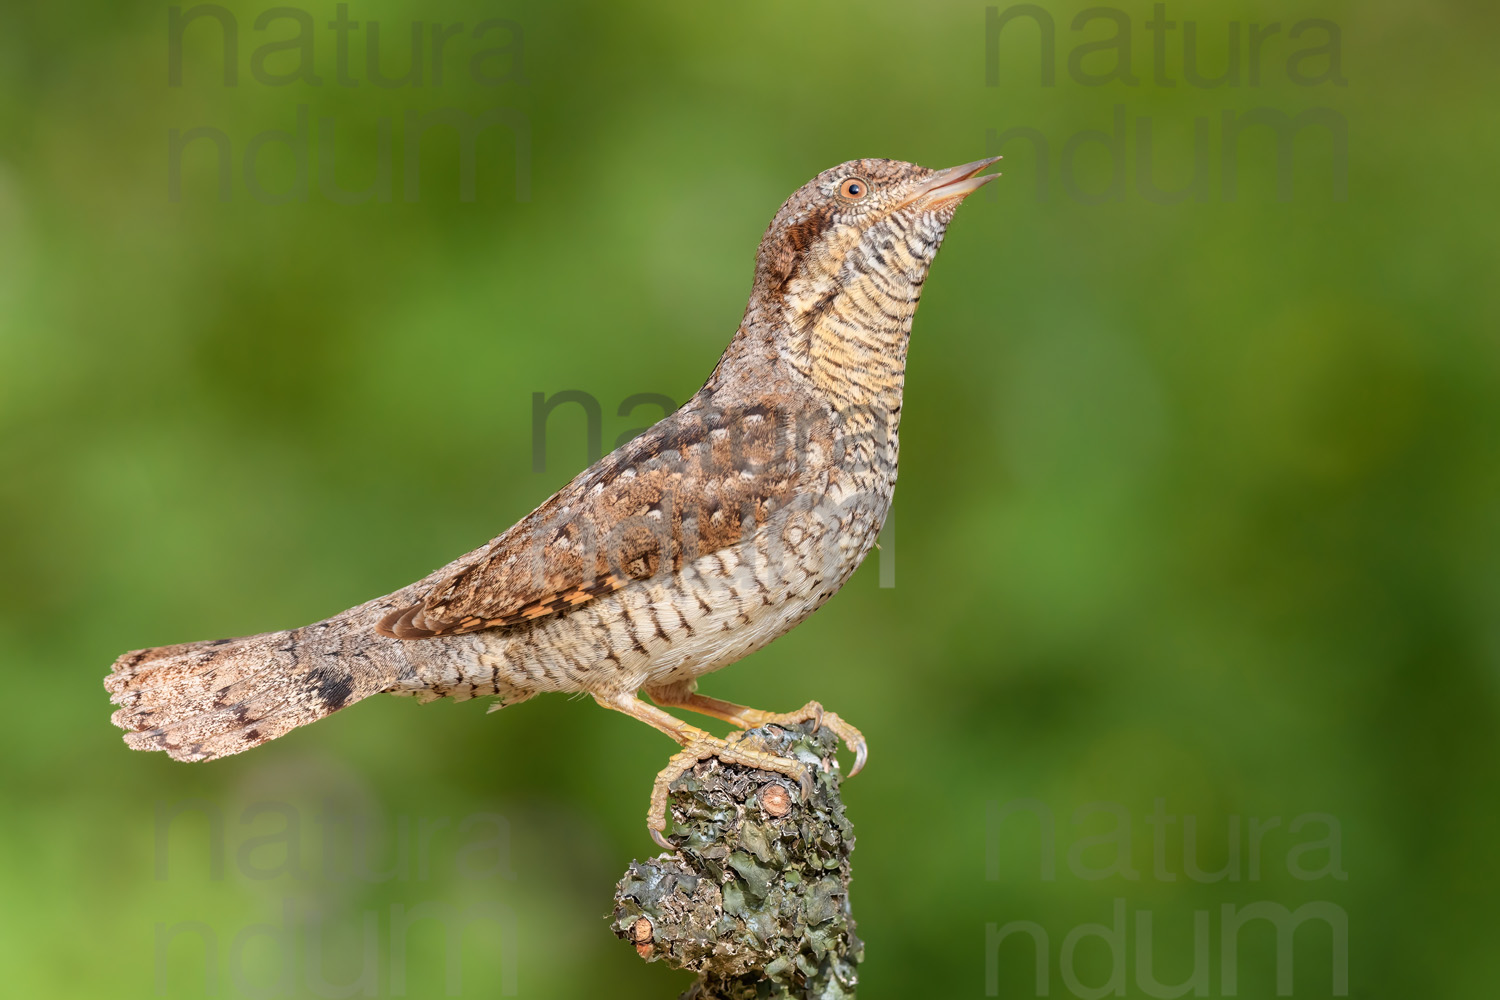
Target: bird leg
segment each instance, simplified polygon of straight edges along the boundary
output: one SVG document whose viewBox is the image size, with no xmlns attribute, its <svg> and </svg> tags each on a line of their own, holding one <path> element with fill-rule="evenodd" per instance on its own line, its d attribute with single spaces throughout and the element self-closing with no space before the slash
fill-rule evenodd
<svg viewBox="0 0 1500 1000">
<path fill-rule="evenodd" d="M 805 763 L 746 746 L 735 745 L 687 723 L 629 694 L 612 696 L 594 695 L 601 706 L 624 713 L 650 725 L 678 742 L 683 748 L 671 757 L 667 766 L 656 776 L 648 809 L 648 830 L 653 840 L 665 850 L 675 849 L 662 835 L 667 826 L 666 811 L 670 785 L 700 761 L 715 757 L 722 761 L 782 774 L 797 781 L 804 800 L 811 795 L 811 772 Z"/>
<path fill-rule="evenodd" d="M 682 708 L 728 722 L 744 730 L 772 724 L 793 724 L 816 720 L 817 727 L 826 727 L 841 739 L 855 754 L 855 761 L 850 771 L 850 778 L 863 768 L 868 754 L 867 743 L 861 732 L 834 713 L 825 711 L 818 702 L 812 701 L 791 713 L 772 713 L 697 694 L 689 685 L 680 684 L 647 689 L 648 695 L 661 706 Z M 730 741 L 737 741 L 742 734 L 731 734 Z"/>
</svg>

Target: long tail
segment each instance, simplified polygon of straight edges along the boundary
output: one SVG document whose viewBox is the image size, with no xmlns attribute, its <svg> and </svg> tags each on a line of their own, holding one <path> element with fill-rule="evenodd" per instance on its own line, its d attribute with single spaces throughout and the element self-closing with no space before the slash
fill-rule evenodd
<svg viewBox="0 0 1500 1000">
<path fill-rule="evenodd" d="M 120 708 L 111 716 L 114 724 L 128 731 L 124 742 L 137 750 L 163 750 L 179 761 L 202 761 L 240 753 L 389 687 L 398 679 L 391 658 L 392 641 L 373 636 L 368 628 L 356 626 L 347 614 L 303 628 L 247 637 L 155 647 L 125 654 L 116 661 L 104 685 Z"/>
</svg>

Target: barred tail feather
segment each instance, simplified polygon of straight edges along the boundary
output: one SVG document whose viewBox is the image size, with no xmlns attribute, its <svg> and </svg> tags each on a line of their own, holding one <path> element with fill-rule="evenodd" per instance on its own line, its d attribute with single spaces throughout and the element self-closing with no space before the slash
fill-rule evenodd
<svg viewBox="0 0 1500 1000">
<path fill-rule="evenodd" d="M 116 661 L 104 684 L 118 708 L 111 721 L 127 732 L 124 741 L 135 750 L 161 750 L 180 761 L 209 760 L 240 753 L 391 686 L 393 671 L 363 647 L 369 641 L 338 618 L 299 629 L 246 637 L 149 648 L 125 654 Z"/>
</svg>

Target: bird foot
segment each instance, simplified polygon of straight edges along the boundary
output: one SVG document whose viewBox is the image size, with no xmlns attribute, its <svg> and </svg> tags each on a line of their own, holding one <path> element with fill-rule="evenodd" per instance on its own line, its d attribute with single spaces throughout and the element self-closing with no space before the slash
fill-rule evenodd
<svg viewBox="0 0 1500 1000">
<path fill-rule="evenodd" d="M 858 729 L 843 720 L 836 713 L 825 711 L 818 701 L 810 701 L 800 709 L 786 713 L 753 712 L 753 726 L 802 724 L 811 721 L 815 722 L 814 732 L 819 728 L 828 728 L 855 754 L 855 761 L 849 773 L 850 778 L 861 771 L 867 759 L 868 751 L 866 740 Z M 730 741 L 734 742 L 745 736 L 744 732 L 731 734 Z"/>
<path fill-rule="evenodd" d="M 741 744 L 736 740 L 729 742 L 707 734 L 695 738 L 671 758 L 667 766 L 658 774 L 653 787 L 648 814 L 648 832 L 658 845 L 667 850 L 676 849 L 663 835 L 668 826 L 667 805 L 671 785 L 701 761 L 716 758 L 725 763 L 737 764 L 785 775 L 798 783 L 802 800 L 806 801 L 812 794 L 812 770 L 806 763 Z"/>
</svg>

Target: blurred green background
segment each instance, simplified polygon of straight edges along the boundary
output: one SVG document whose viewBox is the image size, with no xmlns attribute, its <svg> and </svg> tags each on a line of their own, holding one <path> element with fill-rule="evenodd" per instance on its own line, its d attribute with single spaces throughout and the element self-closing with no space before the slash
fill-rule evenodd
<svg viewBox="0 0 1500 1000">
<path fill-rule="evenodd" d="M 315 82 L 296 76 L 300 51 L 255 52 L 298 31 L 290 15 L 255 29 L 265 5 L 231 3 L 239 76 L 227 87 L 218 21 L 189 24 L 174 87 L 167 6 L 148 3 L 6 4 L 0 19 L 0 634 L 7 720 L 0 730 L 0 960 L 7 996 L 270 995 L 285 956 L 259 923 L 287 926 L 294 996 L 330 996 L 341 982 L 412 996 L 444 995 L 444 939 L 432 920 L 393 945 L 391 906 L 498 904 L 515 918 L 504 949 L 482 923 L 464 931 L 459 990 L 472 996 L 671 998 L 691 977 L 640 961 L 602 920 L 625 864 L 653 850 L 641 822 L 652 777 L 673 748 L 648 728 L 586 702 L 548 696 L 488 718 L 482 704 L 376 699 L 244 756 L 192 767 L 123 748 L 100 680 L 125 649 L 301 625 L 404 584 L 509 526 L 587 463 L 581 411 L 562 406 L 549 424 L 546 472 L 532 472 L 532 393 L 585 390 L 603 404 L 605 442 L 656 415 L 615 411 L 634 392 L 684 399 L 705 379 L 741 315 L 758 237 L 783 199 L 819 170 L 854 156 L 889 156 L 941 167 L 1004 151 L 1006 176 L 959 212 L 914 324 L 891 589 L 873 560 L 806 627 L 703 683 L 708 694 L 784 710 L 816 697 L 865 729 L 873 756 L 845 796 L 858 832 L 853 906 L 868 947 L 861 997 L 1038 995 L 1026 937 L 987 949 L 987 926 L 1029 920 L 1046 933 L 1051 996 L 1090 995 L 1118 962 L 1125 996 L 1148 996 L 1137 948 L 1148 933 L 1153 976 L 1177 984 L 1193 972 L 1195 913 L 1206 912 L 1207 993 L 1224 996 L 1223 906 L 1320 904 L 1347 919 L 1349 996 L 1479 997 L 1496 991 L 1500 828 L 1500 548 L 1495 155 L 1500 142 L 1494 7 L 1476 2 L 1169 3 L 1163 83 L 1156 79 L 1149 3 L 1122 4 L 1137 81 L 1103 80 L 1119 54 L 1076 51 L 1121 29 L 1053 2 L 1055 79 L 1043 84 L 1035 21 L 1010 22 L 987 52 L 984 3 L 357 3 L 343 86 L 331 2 L 307 5 Z M 460 198 L 458 142 L 438 128 L 421 140 L 417 200 L 406 200 L 407 112 L 510 113 L 476 142 L 473 201 Z M 1223 192 L 1225 113 L 1322 113 L 1281 168 L 1269 129 L 1246 129 L 1235 155 L 1236 197 Z M 1295 932 L 1295 996 L 1335 994 L 1333 934 L 1314 920 Z M 1238 995 L 1275 994 L 1276 937 L 1264 922 L 1239 934 Z M 1179 189 L 1192 177 L 1196 118 L 1209 151 L 1203 196 L 1166 204 L 1140 187 L 1143 129 L 1154 184 Z M 187 145 L 173 195 L 169 130 L 218 129 L 232 152 L 229 192 L 219 200 L 215 138 Z M 376 86 L 363 47 L 377 20 L 385 76 L 401 77 L 417 22 L 425 55 L 419 82 Z M 297 159 L 264 133 L 296 128 L 306 108 L 307 197 L 271 204 L 255 193 L 296 191 Z M 1238 30 L 1239 85 L 1194 86 L 1181 65 L 1190 20 L 1204 77 L 1227 71 L 1230 31 Z M 320 180 L 332 148 L 342 189 L 361 190 L 389 165 L 392 197 L 347 205 Z M 1073 928 L 1112 921 L 1117 899 L 1128 911 L 1118 957 L 1097 937 L 1062 951 Z M 432 23 L 465 25 L 446 42 L 442 83 L 433 78 Z M 1249 24 L 1270 25 L 1256 83 L 1250 82 Z M 1113 127 L 1117 107 L 1128 125 L 1120 147 L 1073 136 Z M 1033 128 L 1049 147 L 1045 164 L 1031 139 L 989 148 L 1011 128 Z M 369 865 L 340 880 L 328 865 L 354 855 Z M 242 158 L 261 144 L 254 188 Z"/>
</svg>

